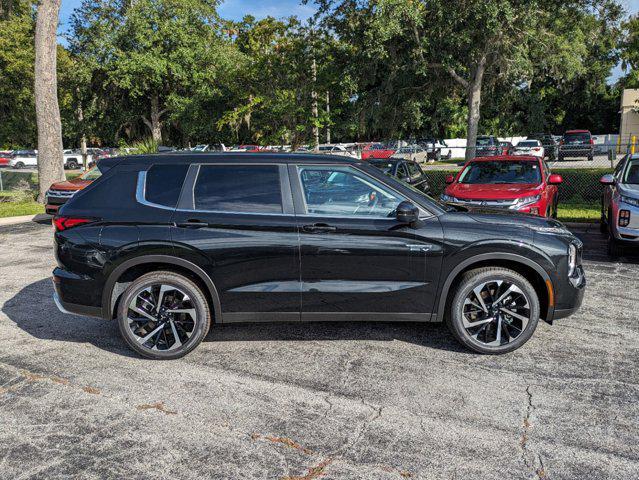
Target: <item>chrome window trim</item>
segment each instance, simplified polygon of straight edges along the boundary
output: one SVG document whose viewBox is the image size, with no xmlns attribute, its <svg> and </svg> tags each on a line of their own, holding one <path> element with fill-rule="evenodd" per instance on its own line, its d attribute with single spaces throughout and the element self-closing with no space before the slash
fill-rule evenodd
<svg viewBox="0 0 639 480">
<path fill-rule="evenodd" d="M 146 183 L 147 171 L 139 171 L 136 188 L 136 201 L 141 204 L 149 207 L 156 208 L 173 211 L 176 209 L 163 205 L 159 204 L 148 201 L 145 197 L 146 189 Z"/>
</svg>

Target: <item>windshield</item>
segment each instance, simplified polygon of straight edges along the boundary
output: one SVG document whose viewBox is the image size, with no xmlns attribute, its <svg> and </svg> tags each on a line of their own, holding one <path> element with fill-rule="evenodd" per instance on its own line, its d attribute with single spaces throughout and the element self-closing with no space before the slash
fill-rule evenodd
<svg viewBox="0 0 639 480">
<path fill-rule="evenodd" d="M 541 177 L 538 164 L 536 162 L 524 161 L 488 161 L 484 162 L 472 162 L 465 168 L 459 178 L 459 183 L 466 184 L 537 184 L 541 182 Z"/>
<path fill-rule="evenodd" d="M 622 183 L 631 184 L 639 184 L 639 159 L 633 159 L 628 162 L 623 179 Z"/>
<path fill-rule="evenodd" d="M 484 146 L 491 145 L 491 138 L 489 137 L 479 137 L 478 139 L 477 137 L 476 145 L 479 146 Z"/>
<path fill-rule="evenodd" d="M 395 164 L 395 162 L 384 160 L 373 160 L 368 163 L 377 168 L 386 174 L 391 175 Z"/>
<path fill-rule="evenodd" d="M 517 147 L 534 147 L 539 145 L 538 141 L 534 140 L 532 141 L 522 141 L 517 144 Z"/>
<path fill-rule="evenodd" d="M 590 135 L 587 133 L 573 133 L 569 134 L 564 135 L 564 141 L 567 142 L 573 142 L 577 141 L 584 142 L 589 142 L 590 140 Z"/>
<path fill-rule="evenodd" d="M 96 167 L 95 167 L 91 169 L 82 174 L 80 178 L 84 180 L 94 180 L 98 178 L 102 175 L 102 172 Z"/>
</svg>

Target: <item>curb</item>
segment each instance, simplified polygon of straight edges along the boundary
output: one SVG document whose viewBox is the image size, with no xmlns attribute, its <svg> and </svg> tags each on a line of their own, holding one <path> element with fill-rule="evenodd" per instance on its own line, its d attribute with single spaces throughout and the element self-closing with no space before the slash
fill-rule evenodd
<svg viewBox="0 0 639 480">
<path fill-rule="evenodd" d="M 32 222 L 41 222 L 50 218 L 50 216 L 45 214 L 38 214 L 34 215 L 17 216 L 0 218 L 0 226 L 13 225 Z"/>
</svg>

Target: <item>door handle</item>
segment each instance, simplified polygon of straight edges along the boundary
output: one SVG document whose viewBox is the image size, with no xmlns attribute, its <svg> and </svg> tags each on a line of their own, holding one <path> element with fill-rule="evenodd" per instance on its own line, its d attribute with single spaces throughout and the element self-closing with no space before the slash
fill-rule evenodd
<svg viewBox="0 0 639 480">
<path fill-rule="evenodd" d="M 310 233 L 333 232 L 337 230 L 337 228 L 324 223 L 315 223 L 317 224 L 305 225 L 302 227 L 302 231 Z"/>
<path fill-rule="evenodd" d="M 176 225 L 181 228 L 185 228 L 196 229 L 205 227 L 209 226 L 207 225 L 209 224 L 201 220 L 195 219 L 189 219 L 185 222 L 181 223 L 177 223 Z"/>
<path fill-rule="evenodd" d="M 434 247 L 432 244 L 409 244 L 405 246 L 407 246 L 411 252 L 417 252 L 426 253 L 432 251 Z"/>
</svg>

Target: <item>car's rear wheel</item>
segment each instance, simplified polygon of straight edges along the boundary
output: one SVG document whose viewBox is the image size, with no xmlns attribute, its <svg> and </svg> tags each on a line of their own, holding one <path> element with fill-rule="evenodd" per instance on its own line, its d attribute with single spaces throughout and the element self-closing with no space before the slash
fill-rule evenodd
<svg viewBox="0 0 639 480">
<path fill-rule="evenodd" d="M 182 275 L 166 271 L 144 274 L 129 285 L 120 299 L 117 318 L 121 335 L 130 347 L 142 356 L 153 359 L 177 359 L 187 354 L 200 344 L 208 332 L 211 320 L 208 303 L 202 291 L 194 282 Z"/>
<path fill-rule="evenodd" d="M 73 170 L 78 169 L 79 166 L 77 161 L 73 160 L 70 160 L 67 164 L 68 169 L 69 169 Z"/>
<path fill-rule="evenodd" d="M 454 294 L 446 320 L 453 335 L 464 345 L 477 352 L 487 354 L 502 354 L 515 350 L 527 342 L 537 328 L 540 312 L 540 306 L 538 296 L 532 285 L 521 275 L 514 271 L 499 267 L 488 267 L 472 270 L 464 274 Z"/>
<path fill-rule="evenodd" d="M 23 169 L 25 166 L 26 165 L 22 162 L 17 162 L 14 167 L 16 169 Z"/>
</svg>

